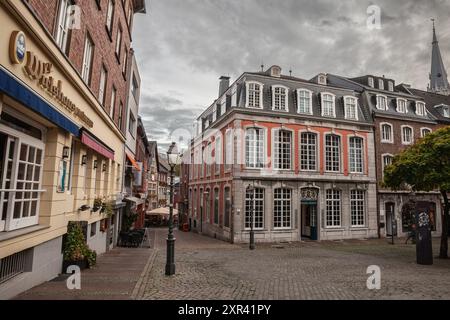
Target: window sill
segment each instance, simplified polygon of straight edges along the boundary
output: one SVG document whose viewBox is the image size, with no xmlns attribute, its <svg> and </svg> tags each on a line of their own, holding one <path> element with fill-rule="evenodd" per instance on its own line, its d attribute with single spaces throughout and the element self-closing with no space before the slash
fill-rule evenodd
<svg viewBox="0 0 450 320">
<path fill-rule="evenodd" d="M 26 227 L 24 228 L 11 231 L 8 231 L 0 232 L 0 242 L 16 238 L 25 235 L 35 232 L 50 228 L 50 226 L 46 225 L 36 225 L 34 226 Z"/>
</svg>

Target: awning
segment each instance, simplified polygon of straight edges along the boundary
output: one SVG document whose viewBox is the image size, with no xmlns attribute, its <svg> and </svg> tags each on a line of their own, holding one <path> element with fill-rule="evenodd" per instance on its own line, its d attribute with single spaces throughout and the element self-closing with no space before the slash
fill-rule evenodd
<svg viewBox="0 0 450 320">
<path fill-rule="evenodd" d="M 131 197 L 125 197 L 124 200 L 129 202 L 133 202 L 137 204 L 135 205 L 140 205 L 144 203 L 145 203 L 145 199 L 141 199 L 136 197 L 129 196 Z"/>
<path fill-rule="evenodd" d="M 79 133 L 79 126 L 43 99 L 28 88 L 28 87 L 17 80 L 11 75 L 2 69 L 0 69 L 0 91 L 11 97 L 42 116 L 59 127 L 77 136 Z"/>
<path fill-rule="evenodd" d="M 111 149 L 101 142 L 91 134 L 85 129 L 83 128 L 81 131 L 81 142 L 88 146 L 95 151 L 109 159 L 114 160 L 114 150 Z"/>
<path fill-rule="evenodd" d="M 146 215 L 153 216 L 169 216 L 170 214 L 170 208 L 168 207 L 160 207 L 162 208 L 157 208 L 153 210 L 149 211 L 146 212 Z M 178 211 L 177 209 L 173 209 L 173 214 L 174 216 L 178 215 Z"/>
<path fill-rule="evenodd" d="M 134 166 L 137 171 L 141 171 L 139 166 L 133 156 L 130 155 L 126 152 L 127 157 L 132 164 Z"/>
</svg>

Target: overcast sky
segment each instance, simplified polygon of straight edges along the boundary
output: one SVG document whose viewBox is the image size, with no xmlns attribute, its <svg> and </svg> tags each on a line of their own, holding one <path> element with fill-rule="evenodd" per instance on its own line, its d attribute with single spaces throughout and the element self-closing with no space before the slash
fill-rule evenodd
<svg viewBox="0 0 450 320">
<path fill-rule="evenodd" d="M 367 74 L 382 75 L 424 90 L 427 86 L 431 60 L 432 25 L 430 19 L 435 17 L 438 38 L 444 63 L 450 73 L 450 0 L 388 0 L 382 1 L 344 0 L 147 0 L 147 14 L 135 16 L 133 43 L 142 79 L 140 113 L 150 140 L 157 140 L 160 148 L 165 149 L 170 141 L 170 133 L 177 129 L 191 130 L 194 119 L 217 98 L 219 77 L 224 74 L 230 76 L 232 82 L 245 71 L 259 71 L 262 61 L 266 69 L 275 64 L 281 66 L 285 75 L 292 69 L 294 76 L 309 79 L 321 71 L 346 76 L 357 76 Z M 377 5 L 381 10 L 381 29 L 368 29 L 367 24 L 369 5 Z"/>
</svg>

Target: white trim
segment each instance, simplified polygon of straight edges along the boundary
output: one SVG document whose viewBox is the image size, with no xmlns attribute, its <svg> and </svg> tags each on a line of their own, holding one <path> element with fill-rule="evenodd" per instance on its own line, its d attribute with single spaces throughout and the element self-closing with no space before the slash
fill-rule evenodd
<svg viewBox="0 0 450 320">
<path fill-rule="evenodd" d="M 427 130 L 431 131 L 428 133 L 432 133 L 433 131 L 431 128 L 427 127 L 421 127 L 420 130 L 420 134 L 422 138 L 424 137 L 423 130 Z"/>
<path fill-rule="evenodd" d="M 300 172 L 319 172 L 320 170 L 320 164 L 321 156 L 320 147 L 321 145 L 320 132 L 314 130 L 308 129 L 302 129 L 298 131 L 298 150 L 299 168 L 298 168 Z M 302 144 L 301 137 L 303 133 L 312 133 L 316 135 L 316 169 L 314 170 L 308 170 L 302 169 L 301 156 L 301 146 Z"/>
<path fill-rule="evenodd" d="M 297 89 L 296 88 L 297 100 L 297 113 L 300 114 L 308 114 L 312 115 L 313 114 L 312 107 L 312 101 L 313 91 L 307 89 L 301 88 Z M 309 93 L 309 104 L 308 108 L 309 112 L 300 112 L 300 96 L 299 98 L 300 92 L 305 92 Z"/>
<path fill-rule="evenodd" d="M 272 89 L 272 110 L 275 111 L 280 111 L 289 112 L 289 88 L 283 85 L 273 85 L 271 89 Z M 275 91 L 277 88 L 284 89 L 285 89 L 285 103 L 284 110 L 282 109 L 279 110 L 275 109 Z"/>
<path fill-rule="evenodd" d="M 344 109 L 345 119 L 350 120 L 359 120 L 358 113 L 358 100 L 355 96 L 351 96 L 347 95 L 345 96 L 343 96 L 344 102 Z M 347 99 L 351 99 L 354 101 L 355 109 L 355 118 L 349 118 L 348 109 Z"/>
<path fill-rule="evenodd" d="M 257 169 L 255 170 L 263 169 L 266 167 L 267 163 L 267 159 L 268 133 L 268 129 L 265 127 L 254 124 L 250 124 L 252 125 L 247 125 L 243 127 L 244 132 L 243 137 L 243 163 L 245 168 L 248 169 Z M 246 144 L 247 130 L 254 128 L 255 128 L 263 130 L 264 137 L 263 138 L 263 166 L 259 168 L 260 167 L 251 167 L 247 166 L 246 149 Z"/>
<path fill-rule="evenodd" d="M 255 185 L 254 188 L 255 189 L 253 195 L 253 204 L 256 208 L 255 204 L 256 200 L 255 193 L 256 195 L 256 189 L 260 189 L 263 190 L 262 205 L 263 209 L 262 216 L 262 226 L 261 228 L 257 227 L 256 228 L 254 223 L 253 227 L 254 226 L 253 230 L 264 230 L 266 226 L 266 192 L 267 188 L 260 185 Z M 243 231 L 248 231 L 252 229 L 247 227 L 246 226 L 246 213 L 247 215 L 246 208 L 247 196 L 247 192 L 245 184 L 244 185 L 244 195 L 243 200 L 244 198 L 243 209 Z M 231 221 L 230 219 L 230 223 L 231 225 Z"/>
<path fill-rule="evenodd" d="M 276 128 L 272 128 L 271 131 L 271 151 L 272 159 L 271 164 L 272 170 L 283 171 L 292 171 L 294 166 L 293 164 L 295 159 L 294 154 L 295 147 L 294 143 L 295 139 L 295 131 L 292 129 L 284 127 L 278 127 Z M 291 133 L 291 143 L 290 165 L 288 169 L 275 168 L 275 137 L 276 131 L 281 131 L 279 130 L 288 131 Z"/>
<path fill-rule="evenodd" d="M 348 157 L 348 172 L 351 174 L 364 175 L 366 166 L 365 159 L 365 153 L 366 139 L 362 136 L 360 136 L 356 134 L 352 134 L 347 136 L 347 141 L 348 151 L 347 149 Z M 355 171 L 351 171 L 351 166 L 350 155 L 351 157 L 350 148 L 350 139 L 352 138 L 358 138 L 362 140 L 361 153 L 362 151 L 361 157 L 361 161 L 362 171 L 360 172 Z"/>
<path fill-rule="evenodd" d="M 426 110 L 426 103 L 422 101 L 416 101 L 416 107 L 415 114 L 421 116 L 425 116 L 427 111 Z M 418 112 L 419 108 L 418 107 L 419 104 L 422 104 L 423 106 L 423 114 L 419 113 Z"/>
<path fill-rule="evenodd" d="M 381 143 L 388 143 L 393 144 L 394 142 L 394 134 L 393 125 L 391 123 L 385 122 L 381 122 L 380 125 L 380 139 Z M 391 132 L 390 133 L 391 139 L 389 140 L 384 140 L 383 137 L 383 126 L 386 125 L 390 127 L 391 128 Z"/>
<path fill-rule="evenodd" d="M 402 125 L 401 128 L 401 136 L 402 144 L 405 145 L 412 145 L 414 142 L 414 131 L 413 127 L 412 127 L 408 125 Z M 411 130 L 411 141 L 409 142 L 405 141 L 404 136 L 403 128 L 410 128 Z"/>
<path fill-rule="evenodd" d="M 324 172 L 327 173 L 343 173 L 343 162 L 344 156 L 343 143 L 343 139 L 342 134 L 331 131 L 329 131 L 323 133 L 323 149 L 324 155 L 323 153 L 324 160 L 323 165 L 324 163 Z M 326 164 L 326 139 L 327 135 L 332 135 L 339 136 L 340 145 L 339 146 L 339 170 L 337 171 L 331 171 L 326 169 L 327 165 Z"/>
<path fill-rule="evenodd" d="M 400 113 L 404 113 L 404 114 L 408 113 L 408 108 L 407 99 L 403 98 L 396 98 L 396 111 Z M 405 103 L 404 107 L 405 107 L 404 111 L 401 111 L 399 108 L 400 102 L 404 102 Z"/>
<path fill-rule="evenodd" d="M 382 175 L 382 181 L 384 177 L 384 168 L 385 170 L 384 158 L 387 156 L 394 158 L 394 155 L 389 153 L 384 153 L 381 155 L 381 159 L 382 173 L 381 171 Z"/>
<path fill-rule="evenodd" d="M 259 109 L 263 109 L 263 90 L 264 86 L 262 83 L 255 81 L 247 81 L 245 82 L 246 86 L 246 100 L 245 107 L 248 108 Z M 256 84 L 260 86 L 259 95 L 260 93 L 259 102 L 259 107 L 249 106 L 249 88 L 250 84 Z"/>
<path fill-rule="evenodd" d="M 336 95 L 332 94 L 334 93 L 326 92 L 321 92 L 321 116 L 326 117 L 331 117 L 335 118 L 336 116 Z M 331 116 L 327 115 L 324 114 L 324 96 L 326 95 L 331 95 L 332 97 L 332 114 Z"/>
<path fill-rule="evenodd" d="M 386 95 L 376 94 L 376 108 L 379 110 L 384 110 L 384 111 L 388 110 L 388 99 Z M 380 108 L 378 99 L 381 98 L 381 97 L 385 99 L 385 108 Z"/>
<path fill-rule="evenodd" d="M 327 229 L 337 229 L 342 228 L 343 212 L 343 193 L 342 189 L 330 187 L 332 188 L 325 188 L 323 193 L 324 195 L 324 224 L 324 228 Z M 327 203 L 328 199 L 327 196 L 327 192 L 328 190 L 337 191 L 339 192 L 339 225 L 328 225 L 327 222 Z M 335 201 L 335 199 L 330 199 L 330 201 Z"/>
</svg>

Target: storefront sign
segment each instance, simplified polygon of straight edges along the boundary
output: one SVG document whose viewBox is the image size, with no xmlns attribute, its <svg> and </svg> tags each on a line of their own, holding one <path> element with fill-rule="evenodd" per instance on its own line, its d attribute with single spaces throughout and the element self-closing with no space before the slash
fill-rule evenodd
<svg viewBox="0 0 450 320">
<path fill-rule="evenodd" d="M 23 69 L 26 75 L 32 80 L 36 80 L 41 88 L 47 92 L 50 96 L 61 104 L 67 110 L 72 113 L 82 121 L 89 127 L 93 128 L 93 121 L 66 96 L 63 92 L 62 81 L 54 79 L 50 74 L 52 73 L 52 63 L 42 61 L 32 52 L 26 50 L 26 39 L 23 33 L 24 32 L 16 31 L 12 33 L 10 41 L 10 59 L 13 64 L 23 64 L 26 56 L 26 62 Z"/>
</svg>

